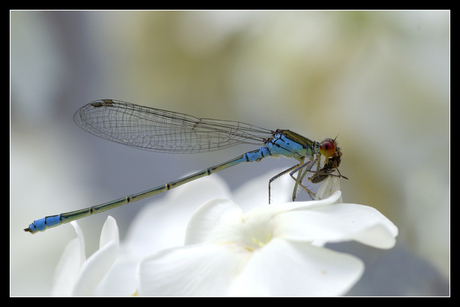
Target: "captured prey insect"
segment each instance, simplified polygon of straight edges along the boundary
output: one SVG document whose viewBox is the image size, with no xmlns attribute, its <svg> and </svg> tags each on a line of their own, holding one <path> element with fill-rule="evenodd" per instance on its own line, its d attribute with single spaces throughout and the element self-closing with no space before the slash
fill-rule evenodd
<svg viewBox="0 0 460 307">
<path fill-rule="evenodd" d="M 336 147 L 336 151 L 335 151 L 334 155 L 327 157 L 325 162 L 323 166 L 320 170 L 316 171 L 314 175 L 307 179 L 309 180 L 313 183 L 319 183 L 323 181 L 329 176 L 334 176 L 341 177 L 347 179 L 349 179 L 348 178 L 340 174 L 340 170 L 339 172 L 338 167 L 340 165 L 341 159 L 342 154 L 339 147 L 337 147 L 335 140 L 331 139 L 327 139 L 334 143 Z M 334 175 L 333 172 L 334 172 L 337 171 L 339 175 Z"/>
<path fill-rule="evenodd" d="M 247 152 L 231 160 L 208 168 L 193 174 L 148 190 L 88 208 L 46 217 L 35 221 L 24 230 L 31 233 L 45 230 L 59 225 L 136 201 L 167 191 L 194 180 L 245 162 L 258 162 L 267 157 L 284 157 L 297 160 L 297 164 L 270 179 L 269 184 L 269 202 L 271 194 L 271 182 L 288 172 L 295 182 L 293 200 L 295 200 L 298 187 L 302 187 L 310 196 L 315 195 L 301 183 L 308 172 L 316 174 L 309 178 L 311 182 L 319 183 L 329 177 L 337 168 L 340 162 L 341 153 L 334 140 L 326 139 L 321 142 L 313 141 L 292 131 L 283 129 L 271 130 L 239 122 L 233 121 L 198 118 L 180 113 L 141 106 L 112 99 L 103 99 L 91 102 L 79 109 L 74 116 L 75 123 L 88 132 L 104 139 L 123 144 L 135 148 L 157 152 L 170 153 L 200 153 L 218 150 L 241 144 L 263 145 L 258 149 Z M 319 170 L 321 163 L 321 156 L 325 157 L 327 161 L 323 168 L 315 173 L 311 169 L 315 164 Z"/>
<path fill-rule="evenodd" d="M 332 176 L 338 179 L 333 181 L 333 188 L 329 189 L 328 193 L 324 192 L 326 188 L 322 186 L 318 191 L 316 195 L 306 188 L 306 190 L 309 195 L 312 199 L 319 199 L 325 195 L 330 195 L 334 191 L 340 189 L 339 178 L 344 178 L 348 180 L 348 178 L 340 174 L 339 167 L 341 161 L 342 153 L 335 139 L 326 138 L 328 139 L 323 140 L 321 144 L 325 147 L 324 151 L 330 150 L 330 152 L 334 152 L 330 155 L 325 155 L 325 161 L 323 166 L 320 170 L 320 160 L 318 159 L 316 172 L 309 169 L 315 164 L 316 160 L 312 161 L 312 164 L 307 168 L 303 168 L 303 174 L 301 168 L 299 171 L 298 177 L 296 181 L 293 192 L 293 201 L 295 200 L 298 186 L 302 186 L 301 183 L 304 179 L 307 173 L 312 173 L 314 174 L 306 179 L 315 184 L 320 183 L 327 179 L 333 179 Z"/>
<path fill-rule="evenodd" d="M 316 171 L 314 175 L 308 178 L 307 179 L 313 183 L 319 183 L 328 180 L 320 188 L 317 192 L 316 198 L 320 199 L 319 198 L 320 195 L 326 195 L 330 194 L 334 191 L 340 189 L 339 179 L 343 178 L 348 180 L 349 179 L 341 174 L 338 168 L 340 164 L 342 154 L 339 147 L 337 145 L 335 139 L 327 139 L 334 143 L 335 147 L 335 153 L 331 156 L 327 157 L 323 166 L 320 170 Z M 342 200 L 340 196 L 340 203 Z M 311 194 L 310 197 L 313 198 Z"/>
</svg>

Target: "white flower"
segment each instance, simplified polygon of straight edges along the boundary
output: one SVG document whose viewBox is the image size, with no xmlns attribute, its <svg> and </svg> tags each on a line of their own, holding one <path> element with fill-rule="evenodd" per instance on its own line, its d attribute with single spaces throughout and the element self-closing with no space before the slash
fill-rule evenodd
<svg viewBox="0 0 460 307">
<path fill-rule="evenodd" d="M 352 204 L 337 204 L 340 192 L 327 199 L 307 202 L 285 203 L 291 196 L 293 181 L 287 176 L 282 177 L 273 188 L 272 204 L 279 201 L 279 205 L 267 205 L 266 179 L 271 177 L 267 175 L 244 185 L 233 197 L 248 213 L 243 214 L 243 210 L 230 201 L 214 197 L 232 197 L 226 186 L 218 176 L 203 178 L 170 192 L 161 200 L 153 200 L 151 206 L 146 206 L 133 223 L 124 243 L 118 248 L 118 230 L 115 220 L 109 216 L 102 232 L 100 248 L 87 261 L 84 252 L 84 240 L 77 223 L 72 223 L 79 237 L 69 243 L 57 268 L 52 295 L 111 295 L 122 296 L 135 294 L 145 295 L 337 295 L 345 293 L 362 276 L 363 263 L 353 256 L 329 250 L 322 247 L 324 243 L 354 240 L 380 248 L 389 248 L 394 245 L 397 228 L 373 208 Z M 323 198 L 340 187 L 332 181 L 332 187 L 316 194 Z M 197 207 L 210 199 L 215 200 L 209 201 L 195 212 Z M 178 247 L 182 244 L 186 233 L 186 246 Z"/>
<path fill-rule="evenodd" d="M 395 225 L 373 208 L 355 204 L 335 203 L 341 196 L 340 191 L 323 200 L 279 204 L 259 207 L 245 214 L 241 208 L 228 200 L 218 199 L 211 200 L 198 209 L 189 223 L 186 235 L 185 246 L 163 250 L 145 258 L 138 267 L 138 295 L 203 295 L 221 296 L 225 295 L 244 296 L 248 295 L 257 296 L 330 296 L 344 294 L 358 281 L 364 270 L 363 262 L 354 256 L 333 251 L 322 247 L 324 243 L 354 240 L 378 248 L 390 248 L 394 246 L 398 231 Z"/>
<path fill-rule="evenodd" d="M 115 220 L 110 215 L 104 224 L 101 234 L 99 249 L 87 259 L 85 255 L 85 246 L 83 234 L 76 221 L 71 222 L 77 233 L 77 238 L 73 239 L 66 247 L 57 267 L 51 292 L 51 295 L 60 296 L 66 296 L 91 295 L 101 281 L 111 268 L 117 257 L 119 248 L 119 243 L 118 228 Z"/>
</svg>

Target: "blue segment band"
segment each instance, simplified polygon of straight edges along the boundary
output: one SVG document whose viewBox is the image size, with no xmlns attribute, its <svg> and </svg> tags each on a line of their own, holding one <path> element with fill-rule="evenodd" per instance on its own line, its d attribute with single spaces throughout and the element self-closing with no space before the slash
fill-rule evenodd
<svg viewBox="0 0 460 307">
<path fill-rule="evenodd" d="M 56 216 L 51 216 L 40 219 L 35 221 L 31 224 L 29 225 L 29 229 L 30 229 L 32 233 L 34 233 L 38 231 L 43 231 L 47 229 L 58 225 L 62 223 L 61 215 L 54 215 Z"/>
</svg>

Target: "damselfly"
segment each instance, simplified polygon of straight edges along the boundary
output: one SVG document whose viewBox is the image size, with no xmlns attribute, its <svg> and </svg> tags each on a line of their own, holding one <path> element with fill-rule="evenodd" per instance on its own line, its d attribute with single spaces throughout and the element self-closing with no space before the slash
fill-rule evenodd
<svg viewBox="0 0 460 307">
<path fill-rule="evenodd" d="M 239 122 L 233 121 L 198 118 L 185 114 L 146 107 L 111 99 L 104 99 L 94 101 L 82 107 L 75 113 L 74 118 L 75 123 L 86 131 L 104 139 L 123 144 L 135 148 L 157 152 L 172 153 L 200 153 L 218 150 L 241 144 L 263 145 L 260 148 L 246 153 L 226 162 L 208 168 L 188 176 L 165 184 L 146 191 L 134 194 L 112 201 L 84 209 L 46 217 L 35 221 L 24 230 L 31 233 L 42 231 L 72 221 L 161 193 L 197 179 L 236 165 L 245 162 L 257 162 L 267 157 L 283 157 L 295 159 L 298 163 L 270 179 L 269 184 L 269 202 L 271 194 L 271 182 L 288 172 L 295 182 L 292 199 L 295 200 L 298 187 L 302 188 L 311 196 L 315 194 L 303 185 L 302 181 L 308 172 L 316 174 L 309 178 L 312 182 L 318 183 L 328 178 L 337 167 L 340 162 L 341 153 L 334 140 L 326 139 L 321 142 L 313 141 L 292 131 L 283 129 L 270 130 Z M 328 160 L 320 171 L 321 156 Z M 315 164 L 319 172 L 311 171 Z"/>
</svg>

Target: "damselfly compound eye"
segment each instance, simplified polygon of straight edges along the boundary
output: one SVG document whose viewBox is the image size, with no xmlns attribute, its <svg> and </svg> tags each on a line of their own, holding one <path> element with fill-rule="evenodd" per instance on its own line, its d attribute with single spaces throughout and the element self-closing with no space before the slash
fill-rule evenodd
<svg viewBox="0 0 460 307">
<path fill-rule="evenodd" d="M 319 147 L 320 152 L 323 156 L 328 157 L 330 157 L 334 155 L 336 148 L 336 146 L 334 140 L 330 139 L 325 139 L 327 140 L 322 141 Z"/>
</svg>

